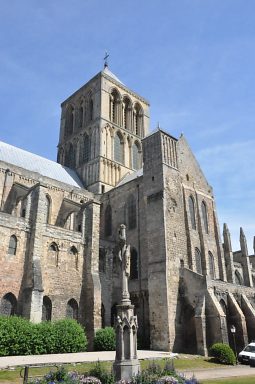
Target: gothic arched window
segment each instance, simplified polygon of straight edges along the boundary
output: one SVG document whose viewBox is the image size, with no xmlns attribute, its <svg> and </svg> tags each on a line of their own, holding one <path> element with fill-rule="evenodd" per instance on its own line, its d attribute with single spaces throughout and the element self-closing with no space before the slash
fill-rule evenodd
<svg viewBox="0 0 255 384">
<path fill-rule="evenodd" d="M 130 130 L 131 128 L 131 102 L 129 98 L 128 97 L 124 97 L 123 102 L 123 127 L 126 129 Z"/>
<path fill-rule="evenodd" d="M 189 205 L 189 211 L 190 215 L 191 225 L 193 229 L 196 229 L 196 222 L 195 209 L 195 205 L 193 196 L 189 196 L 189 201 L 188 199 Z"/>
<path fill-rule="evenodd" d="M 130 279 L 138 279 L 139 275 L 138 255 L 138 254 L 135 248 L 133 248 L 131 249 L 130 262 Z"/>
<path fill-rule="evenodd" d="M 82 101 L 79 107 L 78 114 L 78 128 L 82 128 L 83 124 L 83 119 L 84 111 L 83 104 Z"/>
<path fill-rule="evenodd" d="M 235 272 L 235 283 L 238 285 L 243 285 L 243 280 L 241 275 L 239 271 L 237 269 Z"/>
<path fill-rule="evenodd" d="M 50 261 L 53 261 L 55 266 L 58 266 L 58 254 L 59 252 L 57 244 L 53 242 L 53 243 L 50 244 L 48 251 L 50 259 Z"/>
<path fill-rule="evenodd" d="M 69 318 L 73 319 L 78 320 L 78 304 L 76 300 L 72 298 L 68 301 L 66 309 L 66 317 Z"/>
<path fill-rule="evenodd" d="M 105 210 L 105 223 L 104 228 L 105 236 L 111 236 L 112 232 L 112 210 L 110 205 L 108 205 Z"/>
<path fill-rule="evenodd" d="M 70 143 L 67 154 L 65 161 L 65 165 L 71 168 L 74 168 L 76 165 L 75 152 L 74 145 L 71 143 Z"/>
<path fill-rule="evenodd" d="M 203 200 L 201 204 L 202 215 L 203 223 L 205 232 L 208 234 L 208 223 L 207 208 L 206 204 Z"/>
<path fill-rule="evenodd" d="M 12 316 L 16 314 L 17 312 L 17 300 L 15 296 L 15 295 L 10 292 L 9 291 L 2 299 L 0 305 L 0 315 L 8 316 Z"/>
<path fill-rule="evenodd" d="M 8 253 L 10 255 L 16 255 L 17 249 L 17 237 L 14 235 L 13 234 L 10 238 L 9 242 Z"/>
<path fill-rule="evenodd" d="M 73 246 L 71 247 L 69 252 L 72 257 L 73 258 L 72 263 L 77 271 L 78 269 L 78 252 L 75 246 Z"/>
<path fill-rule="evenodd" d="M 130 195 L 128 198 L 127 202 L 128 220 L 128 229 L 132 229 L 136 228 L 136 201 L 133 195 Z"/>
<path fill-rule="evenodd" d="M 73 133 L 74 127 L 74 108 L 70 105 L 68 105 L 66 110 L 65 125 L 65 135 L 66 137 L 71 135 Z"/>
<path fill-rule="evenodd" d="M 201 253 L 199 249 L 197 248 L 195 248 L 195 255 L 196 265 L 196 269 L 197 273 L 202 274 L 202 266 Z"/>
<path fill-rule="evenodd" d="M 123 164 L 124 160 L 124 152 L 123 139 L 119 132 L 118 131 L 115 135 L 114 140 L 114 160 L 122 164 Z"/>
<path fill-rule="evenodd" d="M 84 163 L 87 163 L 90 159 L 90 139 L 88 134 L 85 134 L 84 137 L 83 146 L 84 144 L 83 151 L 83 159 Z"/>
<path fill-rule="evenodd" d="M 51 199 L 49 195 L 46 195 L 46 223 L 49 224 L 50 222 L 51 205 Z"/>
<path fill-rule="evenodd" d="M 20 216 L 21 217 L 25 218 L 26 216 L 27 203 L 27 199 L 25 198 L 21 200 L 21 203 Z"/>
<path fill-rule="evenodd" d="M 221 307 L 225 315 L 229 314 L 228 313 L 228 309 L 226 304 L 224 300 L 222 299 L 221 298 L 220 303 Z"/>
<path fill-rule="evenodd" d="M 51 321 L 52 315 L 52 303 L 49 297 L 48 296 L 44 296 L 43 298 L 42 313 L 42 321 Z"/>
<path fill-rule="evenodd" d="M 138 143 L 134 143 L 132 147 L 132 168 L 136 170 L 138 170 L 139 169 L 141 165 L 140 164 L 140 153 L 139 148 L 137 144 Z"/>
<path fill-rule="evenodd" d="M 119 113 L 120 97 L 118 91 L 115 89 L 111 92 L 110 97 L 110 103 L 109 116 L 111 121 L 116 124 L 119 124 Z"/>
<path fill-rule="evenodd" d="M 214 258 L 213 254 L 209 251 L 208 253 L 209 261 L 209 271 L 211 279 L 215 279 L 215 265 Z"/>
<path fill-rule="evenodd" d="M 93 101 L 94 100 L 90 99 L 89 104 L 89 120 L 92 121 L 93 121 L 94 115 L 94 106 Z"/>
<path fill-rule="evenodd" d="M 133 130 L 135 134 L 139 136 L 143 136 L 143 114 L 142 107 L 140 106 L 141 105 L 137 103 L 134 105 L 133 116 Z"/>
</svg>

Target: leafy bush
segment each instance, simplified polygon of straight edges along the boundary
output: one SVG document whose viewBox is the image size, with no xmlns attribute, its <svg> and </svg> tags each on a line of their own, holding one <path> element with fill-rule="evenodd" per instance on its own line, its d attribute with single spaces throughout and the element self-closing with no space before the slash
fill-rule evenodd
<svg viewBox="0 0 255 384">
<path fill-rule="evenodd" d="M 116 340 L 115 334 L 115 330 L 111 327 L 107 327 L 102 329 L 97 330 L 95 335 L 94 342 L 94 349 L 97 351 L 111 351 L 115 350 Z"/>
<path fill-rule="evenodd" d="M 31 347 L 30 343 L 31 337 L 31 325 L 28 320 L 18 317 L 15 316 L 11 317 L 0 317 L 0 356 L 14 355 L 27 355 L 31 353 Z"/>
<path fill-rule="evenodd" d="M 38 354 L 65 353 L 85 351 L 87 347 L 87 339 L 83 329 L 76 321 L 71 319 L 52 322 L 43 322 L 38 324 L 34 324 L 23 318 L 15 316 L 9 317 L 0 317 L 0 356 L 8 356 Z"/>
<path fill-rule="evenodd" d="M 235 355 L 233 351 L 230 347 L 229 345 L 221 343 L 217 343 L 213 345 L 210 350 L 210 353 L 218 362 L 229 365 L 235 365 L 236 363 L 236 359 Z"/>
<path fill-rule="evenodd" d="M 54 346 L 55 350 L 54 353 L 66 353 L 86 351 L 87 347 L 87 339 L 83 329 L 75 320 L 67 319 L 64 320 L 60 320 L 53 323 L 54 335 L 55 342 Z"/>
<path fill-rule="evenodd" d="M 33 347 L 32 352 L 32 354 L 36 355 L 39 354 L 45 354 L 58 353 L 57 351 L 56 353 L 55 343 L 56 345 L 55 338 L 54 323 L 48 321 L 44 321 L 44 322 L 36 324 L 31 324 L 31 326 L 33 330 L 31 343 Z"/>
</svg>

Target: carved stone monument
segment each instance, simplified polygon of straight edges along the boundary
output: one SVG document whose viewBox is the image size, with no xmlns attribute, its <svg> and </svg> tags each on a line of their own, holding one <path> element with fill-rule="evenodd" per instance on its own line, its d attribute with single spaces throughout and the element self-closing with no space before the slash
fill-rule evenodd
<svg viewBox="0 0 255 384">
<path fill-rule="evenodd" d="M 121 303 L 117 307 L 117 317 L 115 322 L 116 340 L 116 354 L 115 361 L 113 365 L 113 369 L 117 380 L 123 379 L 125 380 L 129 380 L 134 376 L 140 372 L 140 364 L 137 358 L 137 318 L 134 314 L 134 307 L 131 303 L 128 288 L 128 280 L 130 273 L 130 246 L 126 244 L 126 228 L 124 224 L 121 224 L 119 231 L 119 251 L 118 255 L 121 263 L 122 277 L 122 296 Z"/>
</svg>

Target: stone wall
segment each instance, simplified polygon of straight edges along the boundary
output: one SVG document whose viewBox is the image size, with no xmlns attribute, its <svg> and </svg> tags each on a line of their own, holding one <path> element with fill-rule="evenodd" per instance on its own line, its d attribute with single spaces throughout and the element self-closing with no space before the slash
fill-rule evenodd
<svg viewBox="0 0 255 384">
<path fill-rule="evenodd" d="M 45 297 L 51 304 L 51 319 L 60 319 L 70 315 L 68 311 L 68 306 L 71 301 L 77 304 L 77 314 L 75 309 L 71 314 L 86 326 L 91 348 L 95 329 L 101 328 L 101 290 L 98 267 L 100 204 L 88 191 L 61 183 L 11 165 L 2 163 L 1 181 L 2 211 L 0 215 L 1 250 L 0 265 L 0 275 L 1 279 L 0 292 L 1 299 L 11 294 L 17 302 L 15 313 L 22 315 L 35 322 L 41 321 L 43 317 L 43 301 Z M 16 250 L 10 249 L 10 236 L 16 236 Z"/>
</svg>

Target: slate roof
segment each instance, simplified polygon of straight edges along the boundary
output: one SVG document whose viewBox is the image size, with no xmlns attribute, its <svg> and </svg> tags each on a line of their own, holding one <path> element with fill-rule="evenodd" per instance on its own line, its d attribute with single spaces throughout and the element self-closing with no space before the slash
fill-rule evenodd
<svg viewBox="0 0 255 384">
<path fill-rule="evenodd" d="M 75 171 L 67 167 L 61 165 L 53 161 L 40 156 L 21 149 L 0 141 L 0 161 L 2 161 L 25 169 L 32 172 L 36 172 L 43 176 L 80 188 L 84 188 L 83 187 L 82 183 Z"/>
<path fill-rule="evenodd" d="M 130 174 L 125 175 L 124 178 L 115 186 L 118 187 L 127 183 L 133 180 L 142 176 L 143 176 L 143 168 L 140 169 Z"/>
<path fill-rule="evenodd" d="M 116 81 L 124 85 L 122 81 L 114 74 L 110 71 L 108 67 L 106 66 L 102 71 L 102 73 L 104 73 Z"/>
</svg>

